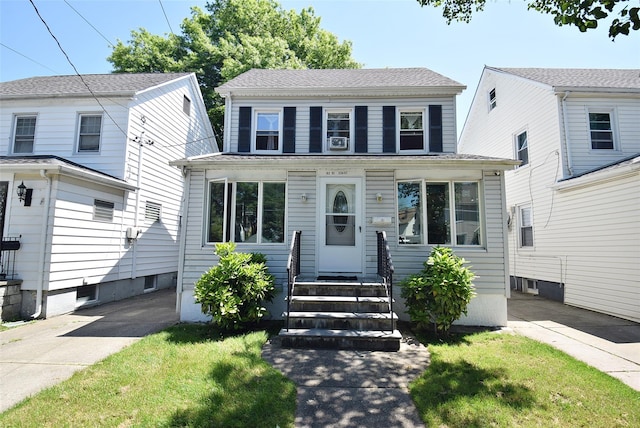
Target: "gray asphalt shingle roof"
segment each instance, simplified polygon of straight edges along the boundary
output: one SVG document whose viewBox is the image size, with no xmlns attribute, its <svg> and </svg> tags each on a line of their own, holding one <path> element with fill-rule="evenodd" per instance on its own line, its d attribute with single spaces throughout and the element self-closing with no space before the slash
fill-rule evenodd
<svg viewBox="0 0 640 428">
<path fill-rule="evenodd" d="M 488 67 L 490 68 L 539 82 L 556 88 L 561 87 L 587 88 L 636 89 L 640 89 L 640 69 L 580 69 L 558 68 L 506 68 Z"/>
<path fill-rule="evenodd" d="M 82 75 L 82 79 L 76 75 L 49 76 L 28 78 L 0 83 L 0 98 L 5 98 L 35 96 L 87 96 L 92 95 L 83 81 L 90 87 L 93 94 L 98 95 L 126 93 L 135 93 L 188 75 L 191 73 L 118 73 L 116 74 L 92 74 Z"/>
<path fill-rule="evenodd" d="M 426 68 L 391 68 L 387 69 L 315 69 L 293 70 L 252 69 L 240 75 L 221 86 L 219 90 L 224 91 L 236 89 L 290 89 L 311 88 L 315 89 L 328 88 L 373 88 L 438 87 L 458 87 L 464 90 L 465 86 L 451 79 Z"/>
</svg>

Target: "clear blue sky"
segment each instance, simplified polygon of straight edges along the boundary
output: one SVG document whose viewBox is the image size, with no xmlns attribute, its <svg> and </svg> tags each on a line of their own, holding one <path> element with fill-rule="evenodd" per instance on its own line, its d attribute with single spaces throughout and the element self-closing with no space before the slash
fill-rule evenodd
<svg viewBox="0 0 640 428">
<path fill-rule="evenodd" d="M 503 67 L 620 68 L 640 68 L 640 31 L 632 32 L 631 36 L 619 36 L 614 43 L 607 36 L 607 26 L 582 34 L 574 27 L 556 27 L 551 16 L 527 10 L 525 0 L 490 0 L 484 12 L 477 13 L 469 24 L 457 22 L 447 25 L 439 9 L 429 7 L 421 8 L 415 0 L 285 0 L 280 2 L 285 9 L 300 9 L 311 6 L 322 20 L 321 26 L 343 40 L 350 40 L 353 45 L 353 57 L 367 68 L 398 67 L 427 67 L 468 86 L 458 100 L 458 132 L 460 132 L 484 65 Z M 111 72 L 111 64 L 105 60 L 111 52 L 110 44 L 129 40 L 131 31 L 142 27 L 155 34 L 180 33 L 180 22 L 190 15 L 190 6 L 204 7 L 205 0 L 32 0 L 80 74 Z M 47 75 L 75 73 L 37 15 L 29 0 L 0 0 L 0 81 Z"/>
</svg>

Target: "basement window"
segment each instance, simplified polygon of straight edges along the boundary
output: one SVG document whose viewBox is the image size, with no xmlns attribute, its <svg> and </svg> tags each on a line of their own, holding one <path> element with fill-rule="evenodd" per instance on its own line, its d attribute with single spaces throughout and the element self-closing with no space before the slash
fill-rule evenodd
<svg viewBox="0 0 640 428">
<path fill-rule="evenodd" d="M 145 292 L 155 290 L 157 286 L 157 276 L 155 275 L 148 275 L 150 276 L 145 276 L 144 290 Z"/>
<path fill-rule="evenodd" d="M 86 285 L 77 288 L 76 301 L 76 306 L 81 306 L 86 304 L 93 303 L 97 301 L 98 293 L 98 285 Z"/>
</svg>

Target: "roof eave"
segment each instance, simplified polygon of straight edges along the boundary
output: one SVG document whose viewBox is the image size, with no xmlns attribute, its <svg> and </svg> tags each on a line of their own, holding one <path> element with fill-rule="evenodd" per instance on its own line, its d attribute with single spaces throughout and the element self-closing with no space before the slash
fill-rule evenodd
<svg viewBox="0 0 640 428">
<path fill-rule="evenodd" d="M 357 97 L 408 96 L 414 97 L 421 96 L 441 96 L 445 95 L 450 96 L 459 95 L 467 87 L 463 85 L 461 86 L 442 86 L 420 87 L 411 86 L 405 87 L 383 87 L 379 88 L 363 87 L 337 88 L 304 87 L 296 88 L 227 88 L 219 87 L 214 90 L 223 97 L 294 97 L 298 98 L 303 97 Z"/>
<path fill-rule="evenodd" d="M 112 98 L 117 97 L 126 98 L 130 98 L 134 96 L 139 92 L 136 91 L 117 91 L 113 92 L 104 92 L 82 93 L 68 93 L 46 94 L 22 94 L 0 95 L 0 100 L 19 100 L 40 99 L 87 98 Z"/>
</svg>

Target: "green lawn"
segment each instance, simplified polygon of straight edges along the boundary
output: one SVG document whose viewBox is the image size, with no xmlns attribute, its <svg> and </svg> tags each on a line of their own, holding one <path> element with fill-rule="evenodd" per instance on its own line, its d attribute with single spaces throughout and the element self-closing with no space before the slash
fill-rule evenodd
<svg viewBox="0 0 640 428">
<path fill-rule="evenodd" d="M 429 427 L 640 427 L 640 393 L 617 380 L 547 345 L 519 336 L 502 333 L 480 333 L 455 336 L 445 342 L 422 337 L 421 341 L 428 345 L 432 360 L 425 373 L 410 385 L 410 392 L 423 421 Z"/>
<path fill-rule="evenodd" d="M 122 427 L 288 427 L 293 426 L 296 394 L 295 385 L 261 359 L 261 348 L 268 336 L 265 330 L 224 338 L 218 337 L 211 326 L 197 325 L 177 325 L 157 334 L 149 336 L 83 371 L 78 372 L 67 381 L 48 389 L 0 415 L 0 427 L 80 427 L 99 426 Z"/>
</svg>

